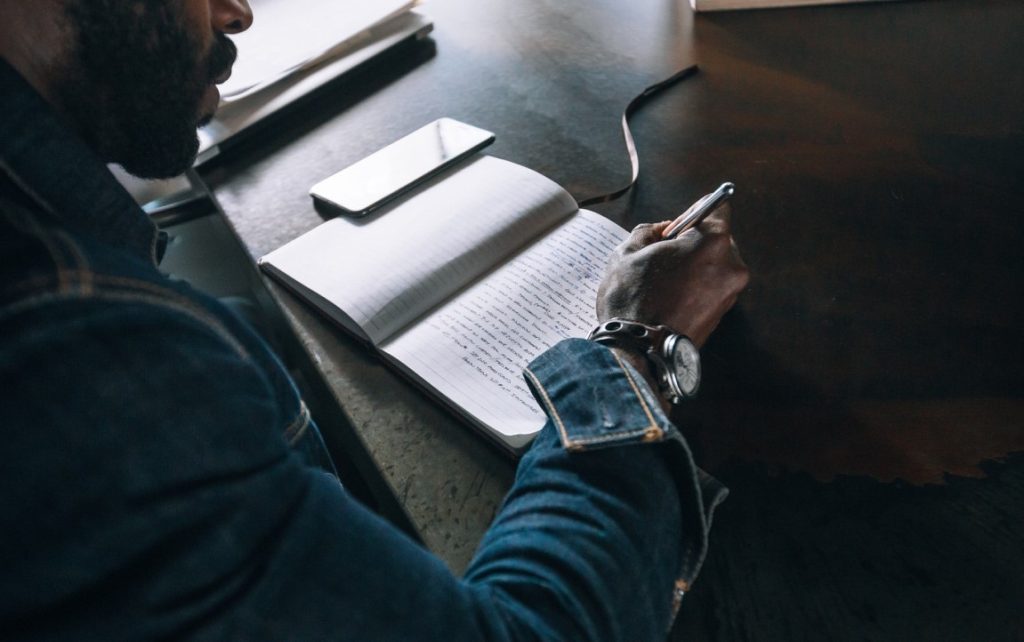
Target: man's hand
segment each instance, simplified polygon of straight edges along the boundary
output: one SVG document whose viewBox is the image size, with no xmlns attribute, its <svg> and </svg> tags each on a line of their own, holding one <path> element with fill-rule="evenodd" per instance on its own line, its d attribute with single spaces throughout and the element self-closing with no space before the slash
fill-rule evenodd
<svg viewBox="0 0 1024 642">
<path fill-rule="evenodd" d="M 630 237 L 620 245 L 610 259 L 597 295 L 597 314 L 600 322 L 617 317 L 653 325 L 665 325 L 689 338 L 698 347 L 702 346 L 749 281 L 749 271 L 741 258 L 729 228 L 729 205 L 723 205 L 696 227 L 672 240 L 661 240 L 661 232 L 670 222 L 641 225 L 634 229 Z"/>
</svg>

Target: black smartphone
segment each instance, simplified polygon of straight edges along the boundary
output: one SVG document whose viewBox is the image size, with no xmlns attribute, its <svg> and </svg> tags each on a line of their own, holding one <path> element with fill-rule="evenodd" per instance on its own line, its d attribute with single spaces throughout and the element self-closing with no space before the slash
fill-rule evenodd
<svg viewBox="0 0 1024 642">
<path fill-rule="evenodd" d="M 363 216 L 453 164 L 494 142 L 494 133 L 448 118 L 441 118 L 415 131 L 311 187 L 310 194 L 316 202 L 350 216 Z"/>
</svg>

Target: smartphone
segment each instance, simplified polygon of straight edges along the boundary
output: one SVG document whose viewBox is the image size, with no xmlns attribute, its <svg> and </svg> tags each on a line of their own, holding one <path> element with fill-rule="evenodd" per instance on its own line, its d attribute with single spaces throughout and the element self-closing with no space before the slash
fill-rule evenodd
<svg viewBox="0 0 1024 642">
<path fill-rule="evenodd" d="M 350 216 L 363 216 L 403 193 L 493 142 L 494 133 L 448 118 L 441 118 L 415 131 L 311 187 L 310 194 L 316 203 Z"/>
</svg>

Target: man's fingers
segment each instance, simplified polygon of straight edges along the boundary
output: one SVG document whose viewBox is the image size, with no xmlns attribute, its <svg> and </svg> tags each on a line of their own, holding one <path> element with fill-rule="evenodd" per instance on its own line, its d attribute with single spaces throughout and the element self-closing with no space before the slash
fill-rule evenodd
<svg viewBox="0 0 1024 642">
<path fill-rule="evenodd" d="M 648 224 L 648 223 L 637 225 L 633 230 L 629 238 L 620 246 L 623 253 L 635 252 L 651 244 L 660 240 L 662 232 L 671 221 L 664 221 L 658 223 Z"/>
<path fill-rule="evenodd" d="M 731 248 L 734 261 L 739 265 L 745 268 L 746 264 L 743 259 L 737 244 L 734 238 L 730 237 L 731 243 Z"/>
<path fill-rule="evenodd" d="M 731 227 L 731 207 L 729 203 L 724 203 L 719 206 L 700 223 L 697 227 L 699 231 L 705 234 L 728 234 Z"/>
<path fill-rule="evenodd" d="M 686 236 L 692 237 L 696 234 L 705 237 L 722 237 L 729 238 L 731 215 L 731 207 L 727 202 L 720 205 L 697 226 L 677 237 L 677 240 Z M 619 248 L 621 254 L 633 253 L 661 240 L 665 229 L 670 225 L 672 221 L 663 221 L 658 223 L 637 225 L 633 230 L 630 236 Z"/>
</svg>

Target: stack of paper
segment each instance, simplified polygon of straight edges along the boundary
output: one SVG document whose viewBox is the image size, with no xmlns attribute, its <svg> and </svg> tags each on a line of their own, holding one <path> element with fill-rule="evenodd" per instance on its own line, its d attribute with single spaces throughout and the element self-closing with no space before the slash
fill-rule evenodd
<svg viewBox="0 0 1024 642">
<path fill-rule="evenodd" d="M 249 0 L 255 16 L 253 26 L 247 31 L 232 37 L 238 48 L 238 57 L 229 80 L 221 85 L 221 105 L 214 120 L 199 131 L 200 148 L 197 165 L 216 155 L 225 141 L 362 63 L 409 38 L 428 33 L 432 26 L 428 18 L 412 8 L 419 3 L 415 0 Z"/>
<path fill-rule="evenodd" d="M 238 48 L 239 55 L 230 79 L 221 86 L 222 101 L 238 99 L 281 78 L 331 57 L 333 51 L 340 46 L 351 47 L 354 42 L 374 27 L 410 9 L 416 4 L 416 0 L 377 0 L 370 2 L 355 0 L 250 0 L 255 19 L 251 29 L 232 37 Z"/>
</svg>

